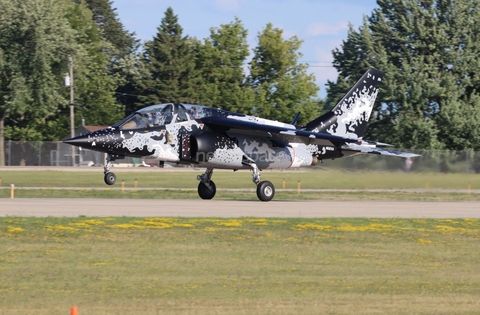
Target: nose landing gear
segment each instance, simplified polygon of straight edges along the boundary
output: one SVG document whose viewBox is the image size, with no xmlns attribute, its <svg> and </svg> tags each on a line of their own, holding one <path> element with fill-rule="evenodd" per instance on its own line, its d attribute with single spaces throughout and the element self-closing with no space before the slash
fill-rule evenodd
<svg viewBox="0 0 480 315">
<path fill-rule="evenodd" d="M 106 172 L 104 176 L 104 180 L 107 185 L 114 185 L 116 181 L 116 175 L 112 172 Z"/>
<path fill-rule="evenodd" d="M 116 160 L 118 158 L 124 158 L 123 156 L 108 154 L 107 153 L 106 162 L 106 163 L 104 167 L 104 180 L 107 185 L 114 185 L 116 181 L 116 175 L 112 172 L 110 172 L 110 168 L 112 167 L 112 162 Z"/>
</svg>

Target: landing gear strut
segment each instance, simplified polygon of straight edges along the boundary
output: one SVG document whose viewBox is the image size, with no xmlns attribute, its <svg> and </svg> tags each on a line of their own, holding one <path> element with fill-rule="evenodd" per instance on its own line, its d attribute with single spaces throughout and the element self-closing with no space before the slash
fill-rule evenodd
<svg viewBox="0 0 480 315">
<path fill-rule="evenodd" d="M 268 201 L 272 200 L 275 194 L 275 189 L 273 184 L 269 181 L 261 181 L 260 175 L 260 171 L 257 166 L 255 162 L 251 159 L 245 156 L 242 162 L 245 165 L 249 166 L 252 170 L 252 180 L 257 186 L 256 193 L 257 191 L 257 197 L 262 201 Z M 199 196 L 203 199 L 211 199 L 215 196 L 216 190 L 216 185 L 211 179 L 213 171 L 213 168 L 207 168 L 204 174 L 196 176 L 200 182 L 198 186 L 198 192 Z"/>
<path fill-rule="evenodd" d="M 211 199 L 215 196 L 216 192 L 216 187 L 215 183 L 211 180 L 212 172 L 213 174 L 213 169 L 211 169 L 207 168 L 204 174 L 200 175 L 197 176 L 197 178 L 200 182 L 198 186 L 198 193 L 201 198 L 207 200 Z"/>
<path fill-rule="evenodd" d="M 117 156 L 112 156 L 111 154 L 107 154 L 106 163 L 104 167 L 104 180 L 107 185 L 111 185 L 115 184 L 116 180 L 116 175 L 112 172 L 110 172 L 110 169 L 112 165 L 111 161 L 115 161 L 116 157 Z"/>
<path fill-rule="evenodd" d="M 260 172 L 255 162 L 251 159 L 247 157 L 244 157 L 243 164 L 248 165 L 252 170 L 252 180 L 257 186 L 256 193 L 259 200 L 264 201 L 268 201 L 272 200 L 275 194 L 275 189 L 273 184 L 269 181 L 261 181 Z"/>
</svg>

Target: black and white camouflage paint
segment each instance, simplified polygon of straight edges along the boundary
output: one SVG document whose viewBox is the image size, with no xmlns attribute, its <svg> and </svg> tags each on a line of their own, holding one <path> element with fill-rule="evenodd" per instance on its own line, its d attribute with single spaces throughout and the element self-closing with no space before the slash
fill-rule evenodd
<svg viewBox="0 0 480 315">
<path fill-rule="evenodd" d="M 272 200 L 275 192 L 274 185 L 268 181 L 261 181 L 260 170 L 278 168 L 283 169 L 313 165 L 319 160 L 332 159 L 366 153 L 387 155 L 408 158 L 417 156 L 413 154 L 380 148 L 384 144 L 362 139 L 382 81 L 383 74 L 375 69 L 369 69 L 331 111 L 315 119 L 304 126 L 299 126 L 192 104 L 163 104 L 153 105 L 139 110 L 111 127 L 64 141 L 70 144 L 107 153 L 106 163 L 104 167 L 104 179 L 106 184 L 113 185 L 116 180 L 115 174 L 109 171 L 113 161 L 129 156 L 183 164 L 190 164 L 206 168 L 205 173 L 196 177 L 199 181 L 198 194 L 203 199 L 212 199 L 216 191 L 215 183 L 211 179 L 214 168 L 237 170 L 249 168 L 252 172 L 252 180 L 257 186 L 257 196 L 262 201 Z M 292 123 L 299 117 L 297 113 Z"/>
<path fill-rule="evenodd" d="M 315 124 L 308 124 L 306 129 L 316 132 L 322 132 L 341 137 L 352 139 L 362 139 L 364 134 L 383 78 L 383 73 L 374 69 L 369 69 L 350 90 L 337 104 L 331 111 L 315 120 Z"/>
<path fill-rule="evenodd" d="M 311 165 L 318 159 L 331 159 L 349 155 L 367 153 L 408 157 L 412 154 L 378 148 L 375 143 L 362 140 L 383 76 L 379 70 L 369 69 L 332 110 L 309 123 L 304 127 L 299 127 L 289 124 L 197 105 L 185 104 L 159 104 L 142 109 L 111 127 L 65 141 L 68 143 L 118 156 L 131 156 L 177 163 L 194 164 L 211 169 L 218 168 L 232 169 L 251 168 L 252 161 L 259 169 L 299 167 Z"/>
</svg>

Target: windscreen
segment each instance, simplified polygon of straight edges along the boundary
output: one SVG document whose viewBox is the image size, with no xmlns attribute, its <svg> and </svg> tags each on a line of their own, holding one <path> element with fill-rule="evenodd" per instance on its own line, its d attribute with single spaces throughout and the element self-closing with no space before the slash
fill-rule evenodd
<svg viewBox="0 0 480 315">
<path fill-rule="evenodd" d="M 132 114 L 113 126 L 121 129 L 142 129 L 165 125 L 171 123 L 173 119 L 174 115 L 173 104 L 158 104 L 160 105 L 155 105 L 144 108 Z"/>
</svg>

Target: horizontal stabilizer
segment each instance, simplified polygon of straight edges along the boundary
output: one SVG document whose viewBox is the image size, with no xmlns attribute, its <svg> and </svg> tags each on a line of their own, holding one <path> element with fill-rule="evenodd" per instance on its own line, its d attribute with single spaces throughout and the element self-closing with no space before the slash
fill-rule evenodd
<svg viewBox="0 0 480 315">
<path fill-rule="evenodd" d="M 412 153 L 386 149 L 376 147 L 368 145 L 348 144 L 343 149 L 343 151 L 347 151 L 349 150 L 361 153 L 378 154 L 380 155 L 393 156 L 405 158 L 411 158 L 421 156 L 418 154 Z"/>
<path fill-rule="evenodd" d="M 368 145 L 384 147 L 389 147 L 393 145 L 385 143 L 370 140 L 366 140 L 362 139 L 364 140 L 360 140 L 355 144 L 362 145 Z"/>
</svg>

